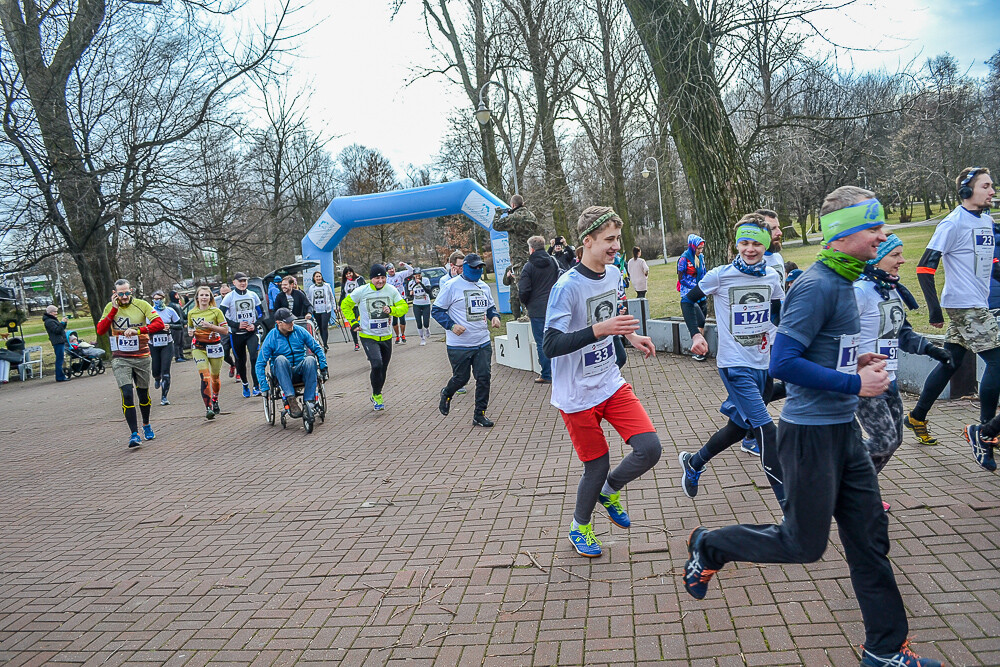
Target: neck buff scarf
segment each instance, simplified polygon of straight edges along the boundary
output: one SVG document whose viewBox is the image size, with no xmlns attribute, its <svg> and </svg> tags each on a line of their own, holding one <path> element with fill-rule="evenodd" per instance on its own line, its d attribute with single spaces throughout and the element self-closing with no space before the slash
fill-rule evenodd
<svg viewBox="0 0 1000 667">
<path fill-rule="evenodd" d="M 732 265 L 741 272 L 747 275 L 760 277 L 765 275 L 766 269 L 766 263 L 763 259 L 755 264 L 747 264 L 740 254 L 734 259 Z"/>
<path fill-rule="evenodd" d="M 866 264 L 863 273 L 862 278 L 874 282 L 877 291 L 884 301 L 890 298 L 890 290 L 895 290 L 906 307 L 910 310 L 916 310 L 919 306 L 912 294 L 905 286 L 900 283 L 898 276 L 893 276 L 871 264 Z"/>
<path fill-rule="evenodd" d="M 823 263 L 842 277 L 853 283 L 860 277 L 867 265 L 865 261 L 853 257 L 841 252 L 829 248 L 825 248 L 818 253 L 817 260 Z"/>
<path fill-rule="evenodd" d="M 467 264 L 463 264 L 462 271 L 463 278 L 471 282 L 477 282 L 482 278 L 483 272 L 483 267 L 473 268 Z"/>
</svg>

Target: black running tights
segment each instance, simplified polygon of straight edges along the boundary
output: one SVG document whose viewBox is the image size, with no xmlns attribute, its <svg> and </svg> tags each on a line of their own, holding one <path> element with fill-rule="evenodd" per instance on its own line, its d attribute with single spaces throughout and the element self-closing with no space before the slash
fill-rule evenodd
<svg viewBox="0 0 1000 667">
<path fill-rule="evenodd" d="M 135 388 L 131 384 L 120 387 L 123 411 L 131 433 L 134 433 L 138 431 L 137 419 L 135 405 L 135 397 L 137 394 L 139 401 L 139 406 L 144 426 L 150 424 L 150 413 L 151 403 L 149 395 L 148 388 Z"/>
<path fill-rule="evenodd" d="M 928 376 L 917 403 L 911 413 L 913 418 L 920 421 L 926 420 L 928 412 L 963 362 L 967 351 L 964 347 L 955 343 L 945 343 L 944 347 L 952 356 L 954 362 L 951 368 L 940 363 Z M 978 354 L 987 364 L 979 390 L 980 400 L 980 423 L 987 423 L 995 417 L 1000 396 L 1000 348 L 994 348 Z"/>
</svg>

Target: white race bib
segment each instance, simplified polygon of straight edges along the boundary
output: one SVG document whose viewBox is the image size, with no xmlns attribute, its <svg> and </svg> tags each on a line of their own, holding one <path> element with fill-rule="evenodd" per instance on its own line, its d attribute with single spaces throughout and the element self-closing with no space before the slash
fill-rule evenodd
<svg viewBox="0 0 1000 667">
<path fill-rule="evenodd" d="M 860 334 L 849 335 L 848 333 L 840 336 L 837 364 L 836 371 L 854 375 L 857 373 L 857 365 L 858 349 Z"/>
<path fill-rule="evenodd" d="M 898 339 L 893 338 L 891 339 L 881 338 L 877 340 L 877 353 L 886 356 L 886 371 L 896 371 L 898 368 Z"/>
<path fill-rule="evenodd" d="M 599 375 L 605 372 L 616 362 L 616 358 L 613 341 L 613 337 L 609 336 L 605 340 L 596 342 L 589 345 L 584 348 L 583 376 L 588 377 Z"/>
<path fill-rule="evenodd" d="M 470 322 L 476 320 L 481 320 L 485 319 L 485 315 L 488 308 L 488 301 L 485 295 L 481 292 L 466 292 L 466 305 L 467 315 Z"/>
<path fill-rule="evenodd" d="M 170 342 L 170 338 L 168 334 L 164 333 L 154 333 L 151 339 L 151 345 L 155 347 L 162 347 L 168 345 Z"/>
<path fill-rule="evenodd" d="M 206 344 L 205 349 L 208 358 L 222 358 L 224 355 L 224 349 L 222 343 L 212 343 Z"/>
<path fill-rule="evenodd" d="M 754 336 L 769 332 L 771 328 L 770 319 L 770 304 L 766 302 L 732 304 L 731 333 L 735 336 Z"/>
<path fill-rule="evenodd" d="M 114 349 L 120 352 L 124 352 L 131 353 L 139 351 L 139 336 L 128 337 L 123 335 L 115 335 L 112 339 Z"/>
<path fill-rule="evenodd" d="M 386 318 L 382 319 L 369 319 L 369 327 L 373 334 L 378 335 L 385 335 L 390 329 L 391 318 Z"/>
<path fill-rule="evenodd" d="M 988 228 L 974 228 L 975 256 L 975 272 L 978 279 L 988 279 L 991 275 L 995 249 L 995 239 L 992 229 Z"/>
</svg>

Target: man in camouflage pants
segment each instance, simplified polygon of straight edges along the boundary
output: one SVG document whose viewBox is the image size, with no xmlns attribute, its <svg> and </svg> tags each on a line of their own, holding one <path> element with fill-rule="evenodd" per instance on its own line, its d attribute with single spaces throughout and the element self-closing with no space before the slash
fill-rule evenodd
<svg viewBox="0 0 1000 667">
<path fill-rule="evenodd" d="M 539 233 L 535 215 L 524 205 L 523 196 L 516 194 L 510 198 L 510 209 L 497 209 L 493 223 L 493 229 L 508 233 L 508 244 L 511 264 L 503 277 L 503 284 L 511 286 L 510 295 L 511 312 L 514 318 L 519 318 L 521 314 L 521 305 L 519 301 L 517 290 L 517 278 L 520 274 L 521 269 L 528 260 L 527 245 L 528 238 Z"/>
</svg>

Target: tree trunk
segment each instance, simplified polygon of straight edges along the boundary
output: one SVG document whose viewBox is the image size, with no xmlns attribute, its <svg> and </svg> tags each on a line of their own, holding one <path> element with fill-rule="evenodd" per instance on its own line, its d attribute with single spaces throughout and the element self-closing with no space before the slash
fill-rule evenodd
<svg viewBox="0 0 1000 667">
<path fill-rule="evenodd" d="M 662 90 L 658 90 L 658 109 L 657 114 L 659 118 L 658 151 L 657 159 L 659 164 L 661 182 L 663 191 L 664 221 L 665 229 L 674 232 L 680 232 L 682 227 L 680 217 L 680 213 L 677 205 L 675 185 L 671 165 L 672 159 L 671 136 L 669 122 L 667 115 L 668 101 L 666 93 Z"/>
<path fill-rule="evenodd" d="M 658 86 L 669 95 L 668 117 L 706 243 L 706 254 L 710 266 L 726 263 L 733 240 L 732 224 L 744 214 L 758 208 L 758 200 L 748 167 L 727 117 L 714 71 L 709 42 L 710 36 L 707 26 L 695 9 L 682 0 L 624 0 L 649 57 Z"/>
</svg>

